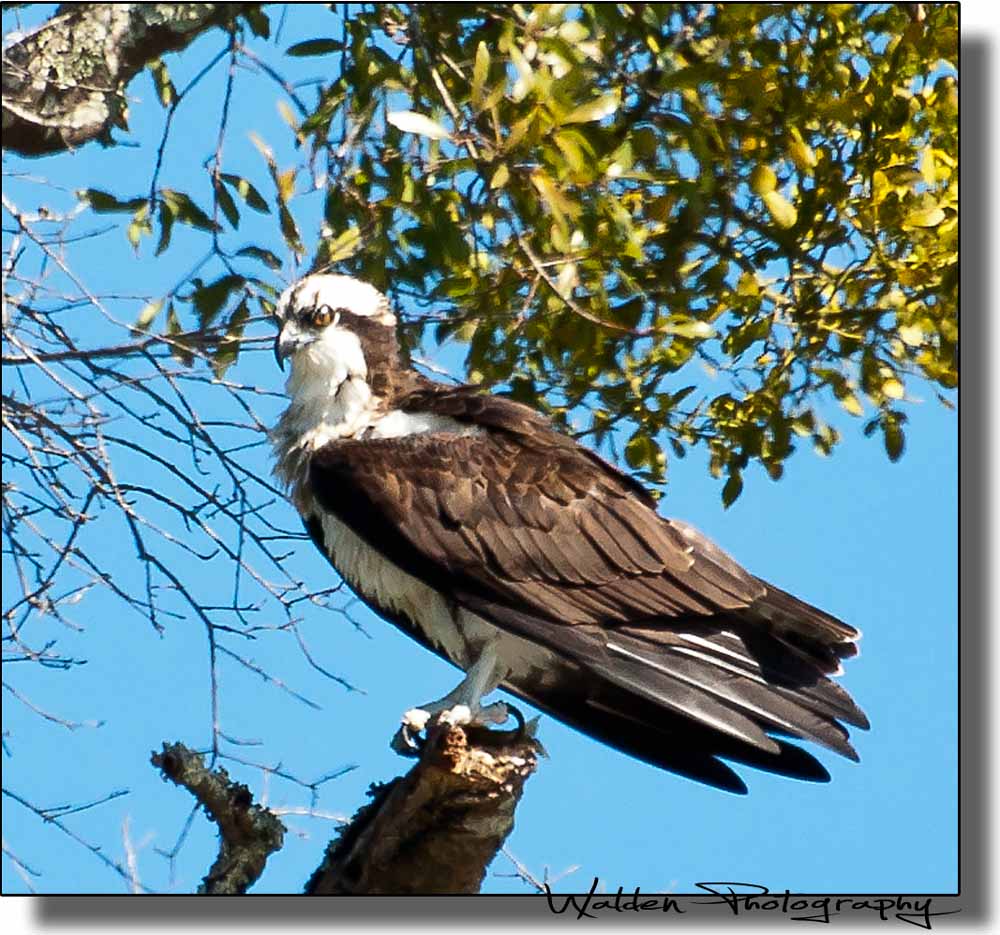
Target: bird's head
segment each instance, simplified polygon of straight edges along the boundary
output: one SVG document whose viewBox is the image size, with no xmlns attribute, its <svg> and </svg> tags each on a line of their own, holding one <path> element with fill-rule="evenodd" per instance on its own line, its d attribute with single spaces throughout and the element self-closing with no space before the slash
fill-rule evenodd
<svg viewBox="0 0 1000 935">
<path fill-rule="evenodd" d="M 279 328 L 274 347 L 277 362 L 283 367 L 286 360 L 290 361 L 292 370 L 290 381 L 297 388 L 314 387 L 318 390 L 334 388 L 349 378 L 366 379 L 372 369 L 396 365 L 397 351 L 395 331 L 396 321 L 386 297 L 371 285 L 349 276 L 326 274 L 315 274 L 303 278 L 286 289 L 279 298 L 275 311 Z"/>
</svg>

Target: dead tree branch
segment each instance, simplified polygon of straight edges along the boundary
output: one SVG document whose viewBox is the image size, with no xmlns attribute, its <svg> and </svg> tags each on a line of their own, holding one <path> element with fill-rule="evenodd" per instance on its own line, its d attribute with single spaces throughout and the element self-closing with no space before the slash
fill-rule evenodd
<svg viewBox="0 0 1000 935">
<path fill-rule="evenodd" d="M 94 140 L 110 145 L 112 128 L 128 126 L 125 90 L 132 78 L 148 63 L 166 53 L 183 49 L 205 30 L 230 21 L 253 4 L 195 3 L 85 3 L 69 6 L 38 29 L 20 38 L 3 52 L 2 107 L 3 148 L 33 157 L 72 148 Z"/>
<path fill-rule="evenodd" d="M 305 887 L 308 895 L 339 894 L 423 894 L 478 893 L 488 866 L 514 827 L 514 812 L 528 777 L 536 770 L 540 745 L 521 734 L 442 724 L 432 730 L 418 763 L 404 776 L 371 789 L 372 802 L 362 807 L 327 849 L 324 860 Z"/>
<path fill-rule="evenodd" d="M 164 744 L 162 753 L 152 753 L 151 762 L 171 781 L 188 789 L 203 806 L 220 831 L 220 848 L 218 857 L 197 891 L 208 895 L 245 893 L 261 875 L 269 856 L 282 847 L 285 828 L 279 819 L 267 809 L 253 803 L 249 789 L 245 785 L 231 781 L 225 769 L 207 770 L 202 756 L 180 743 Z"/>
</svg>

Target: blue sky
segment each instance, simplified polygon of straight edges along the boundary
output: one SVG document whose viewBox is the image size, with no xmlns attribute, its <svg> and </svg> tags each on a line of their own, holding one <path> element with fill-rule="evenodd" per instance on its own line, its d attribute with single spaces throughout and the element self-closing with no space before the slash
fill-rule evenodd
<svg viewBox="0 0 1000 935">
<path fill-rule="evenodd" d="M 670 483 L 661 510 L 694 523 L 756 573 L 863 629 L 862 655 L 848 665 L 844 683 L 869 715 L 873 730 L 854 734 L 860 765 L 819 753 L 834 778 L 830 785 L 797 783 L 746 769 L 750 796 L 729 796 L 629 759 L 546 718 L 539 733 L 550 755 L 528 784 L 507 848 L 537 876 L 580 868 L 554 885 L 557 890 L 586 890 L 596 875 L 608 887 L 689 893 L 698 880 L 741 880 L 802 892 L 952 892 L 957 885 L 956 826 L 957 415 L 938 404 L 930 387 L 909 381 L 908 393 L 926 401 L 909 409 L 906 455 L 890 465 L 878 439 L 862 439 L 861 420 L 836 417 L 845 439 L 830 459 L 799 450 L 777 484 L 753 469 L 741 500 L 725 512 L 701 451 L 670 463 Z M 195 887 L 214 855 L 214 828 L 198 814 L 172 875 L 156 848 L 170 849 L 191 806 L 188 794 L 161 781 L 147 758 L 163 739 L 203 746 L 208 740 L 206 647 L 203 629 L 192 620 L 170 622 L 162 637 L 100 590 L 83 599 L 76 615 L 87 631 L 61 634 L 62 651 L 87 656 L 89 664 L 70 672 L 19 672 L 18 690 L 44 709 L 104 725 L 72 731 L 42 719 L 5 694 L 4 725 L 11 754 L 4 759 L 4 784 L 40 805 L 87 801 L 121 788 L 130 793 L 65 821 L 115 860 L 123 858 L 122 825 L 127 819 L 142 882 L 157 891 L 186 892 Z M 348 816 L 363 802 L 369 783 L 387 780 L 409 767 L 387 748 L 401 711 L 453 688 L 458 673 L 364 610 L 352 608 L 362 633 L 336 612 L 309 606 L 302 629 L 314 658 L 367 693 L 350 693 L 312 672 L 292 639 L 260 641 L 256 660 L 323 706 L 312 710 L 238 666 L 223 668 L 220 701 L 227 734 L 263 742 L 234 752 L 259 762 L 277 763 L 308 782 L 350 764 L 356 769 L 322 786 L 318 809 Z M 131 147 L 92 148 L 42 161 L 5 163 L 47 178 L 70 191 L 91 185 L 129 197 L 147 190 L 164 117 L 146 77 L 132 85 Z M 205 248 L 198 237 L 178 227 L 170 252 L 154 261 L 148 240 L 137 260 L 120 230 L 77 246 L 73 261 L 94 291 L 156 296 L 182 277 Z M 5 844 L 42 875 L 33 881 L 39 891 L 123 892 L 125 882 L 85 850 L 7 798 L 3 800 Z M 246 138 L 253 129 L 290 162 L 287 130 L 275 108 L 276 88 L 260 76 L 240 73 L 234 96 L 225 166 L 267 188 L 265 165 Z M 161 183 L 205 195 L 202 161 L 214 152 L 221 84 L 221 68 L 179 110 Z M 289 815 L 287 845 L 271 862 L 256 892 L 297 892 L 318 862 L 334 824 Z M 227 761 L 226 768 L 274 805 L 306 806 L 305 790 L 253 768 Z M 279 47 L 331 31 L 324 7 L 291 11 Z M 273 391 L 283 382 L 269 353 L 241 358 L 232 378 Z M 184 56 L 167 58 L 178 87 L 224 44 L 221 34 L 203 37 Z M 300 547 L 301 575 L 316 589 L 333 581 L 325 563 L 306 542 Z M 501 856 L 484 885 L 485 892 L 526 892 Z M 319 192 L 295 202 L 308 247 L 321 205 Z M 132 545 L 122 532 L 101 542 L 128 574 Z M 30 207 L 39 189 L 28 181 L 4 182 L 6 195 Z M 247 235 L 274 239 L 273 220 L 244 212 Z M 287 61 L 287 72 L 304 79 L 322 74 L 317 61 Z M 207 389 L 195 388 L 192 397 L 205 418 L 221 403 Z M 10 860 L 3 859 L 3 891 L 26 891 Z M 209 587 L 216 565 L 184 569 L 199 586 Z M 130 298 L 114 305 L 122 320 L 134 320 L 142 301 Z M 105 326 L 80 319 L 80 332 L 99 345 Z M 280 399 L 262 397 L 259 412 L 271 419 L 281 408 Z M 459 353 L 453 348 L 440 359 L 453 368 Z M 266 472 L 266 451 L 249 456 Z M 274 46 L 254 46 L 273 57 Z"/>
</svg>

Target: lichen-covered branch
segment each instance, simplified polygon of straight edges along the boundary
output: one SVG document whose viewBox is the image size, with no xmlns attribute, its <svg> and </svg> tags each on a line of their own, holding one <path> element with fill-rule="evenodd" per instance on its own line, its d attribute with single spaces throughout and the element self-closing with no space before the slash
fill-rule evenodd
<svg viewBox="0 0 1000 935">
<path fill-rule="evenodd" d="M 87 3 L 63 6 L 59 13 L 38 29 L 20 38 L 3 51 L 2 104 L 3 148 L 33 157 L 65 150 L 95 140 L 109 145 L 111 128 L 127 126 L 126 87 L 133 77 L 149 62 L 170 51 L 181 50 L 208 28 L 231 21 L 235 16 L 259 4 L 193 3 Z"/>
<path fill-rule="evenodd" d="M 260 877 L 269 856 L 281 848 L 285 829 L 280 820 L 266 808 L 254 804 L 247 786 L 231 781 L 225 769 L 207 770 L 203 757 L 180 743 L 164 744 L 162 753 L 152 753 L 151 762 L 171 781 L 188 789 L 203 806 L 211 819 L 220 827 L 220 853 L 197 892 L 210 895 L 244 893 Z"/>
<path fill-rule="evenodd" d="M 526 781 L 536 768 L 540 746 L 533 740 L 519 734 L 443 724 L 432 729 L 418 763 L 405 776 L 371 789 L 372 802 L 362 807 L 336 839 L 329 844 L 323 861 L 306 886 L 306 894 L 423 894 L 478 893 L 487 867 L 513 828 L 515 809 Z"/>
</svg>

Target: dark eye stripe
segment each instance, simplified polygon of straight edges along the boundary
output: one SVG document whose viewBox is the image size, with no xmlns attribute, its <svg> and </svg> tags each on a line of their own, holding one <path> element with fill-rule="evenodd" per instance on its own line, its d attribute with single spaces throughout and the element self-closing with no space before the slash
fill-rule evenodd
<svg viewBox="0 0 1000 935">
<path fill-rule="evenodd" d="M 347 307 L 334 307 L 325 303 L 322 305 L 304 308 L 297 312 L 303 324 L 316 328 L 321 327 L 328 327 L 335 324 L 357 331 L 379 330 L 384 327 L 383 323 L 370 316 L 357 315 Z M 315 318 L 321 311 L 331 316 L 324 326 L 315 322 Z"/>
</svg>

